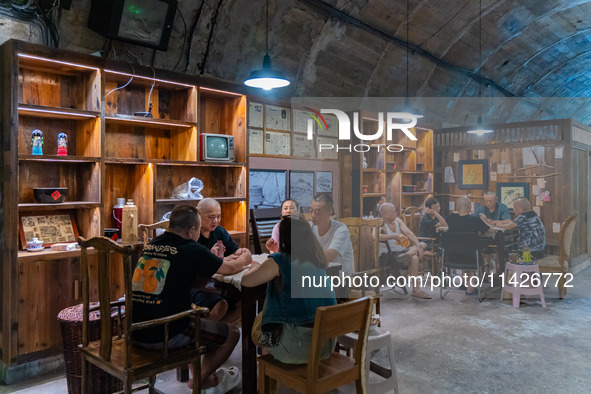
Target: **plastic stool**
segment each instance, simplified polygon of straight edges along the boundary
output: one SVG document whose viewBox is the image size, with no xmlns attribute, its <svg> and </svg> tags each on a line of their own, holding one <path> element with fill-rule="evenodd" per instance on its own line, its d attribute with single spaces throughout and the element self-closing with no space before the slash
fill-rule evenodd
<svg viewBox="0 0 591 394">
<path fill-rule="evenodd" d="M 519 308 L 520 300 L 520 295 L 539 295 L 540 297 L 542 306 L 546 308 L 543 288 L 541 285 L 543 279 L 540 274 L 539 266 L 537 264 L 525 265 L 520 265 L 507 262 L 505 268 L 505 282 L 501 292 L 501 301 L 503 300 L 504 292 L 508 292 L 512 294 L 513 307 Z M 533 274 L 536 274 L 540 281 L 539 286 L 533 286 L 530 279 Z M 527 279 L 522 280 L 522 273 L 527 273 Z M 510 281 L 518 284 L 518 287 L 508 283 Z M 513 274 L 509 275 L 510 270 L 515 276 L 513 280 Z"/>
<path fill-rule="evenodd" d="M 391 335 L 389 331 L 376 328 L 370 331 L 369 333 L 365 359 L 366 389 L 366 393 L 378 394 L 387 392 L 394 389 L 395 393 L 399 393 Z M 371 355 L 372 351 L 384 348 L 388 350 L 389 361 L 391 369 L 387 369 L 376 364 L 371 364 Z M 346 348 L 353 349 L 355 348 L 358 338 L 357 334 L 350 333 L 338 338 L 338 343 Z M 386 379 L 376 383 L 370 383 L 369 378 L 370 366 L 372 371 Z"/>
</svg>

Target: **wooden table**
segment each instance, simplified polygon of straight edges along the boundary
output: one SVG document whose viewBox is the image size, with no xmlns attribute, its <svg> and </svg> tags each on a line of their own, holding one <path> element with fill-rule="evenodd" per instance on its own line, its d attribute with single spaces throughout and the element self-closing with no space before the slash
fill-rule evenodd
<svg viewBox="0 0 591 394">
<path fill-rule="evenodd" d="M 263 284 L 253 288 L 243 287 L 240 286 L 240 281 L 245 271 L 237 274 L 227 276 L 215 275 L 214 278 L 219 281 L 219 286 L 225 288 L 234 287 L 234 291 L 238 288 L 240 292 L 241 307 L 242 343 L 242 392 L 245 394 L 257 394 L 257 365 L 256 361 L 257 353 L 257 348 L 251 339 L 252 327 L 256 316 L 262 309 L 266 293 L 267 284 Z M 342 267 L 341 264 L 330 263 L 326 273 L 329 275 L 338 275 Z M 262 255 L 253 255 L 253 260 L 259 262 L 266 260 L 267 254 Z"/>
<path fill-rule="evenodd" d="M 495 228 L 496 232 L 494 238 L 488 237 L 481 237 L 481 246 L 486 247 L 493 247 L 496 251 L 496 258 L 497 268 L 495 274 L 498 276 L 505 272 L 505 263 L 508 259 L 508 254 L 513 248 L 517 249 L 517 239 L 519 232 L 518 228 L 510 230 L 504 230 L 499 228 Z M 497 283 L 501 283 L 498 280 Z"/>
</svg>

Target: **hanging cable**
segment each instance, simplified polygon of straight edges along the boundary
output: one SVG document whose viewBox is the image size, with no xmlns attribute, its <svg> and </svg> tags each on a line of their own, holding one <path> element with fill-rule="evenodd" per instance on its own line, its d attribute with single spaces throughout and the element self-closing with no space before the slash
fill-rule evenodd
<svg viewBox="0 0 591 394">
<path fill-rule="evenodd" d="M 175 71 L 181 60 L 182 56 L 184 52 L 185 45 L 187 34 L 187 27 L 186 22 L 183 15 L 180 11 L 178 7 L 177 8 L 177 12 L 180 16 L 183 23 L 184 28 L 184 32 L 181 50 L 179 56 L 179 57 L 172 71 Z"/>
<path fill-rule="evenodd" d="M 131 67 L 132 71 L 132 75 L 131 77 L 125 85 L 115 88 L 110 91 L 106 94 L 104 98 L 106 99 L 109 95 L 115 91 L 119 90 L 124 88 L 130 84 L 134 78 L 135 71 L 132 63 L 128 63 Z"/>
</svg>

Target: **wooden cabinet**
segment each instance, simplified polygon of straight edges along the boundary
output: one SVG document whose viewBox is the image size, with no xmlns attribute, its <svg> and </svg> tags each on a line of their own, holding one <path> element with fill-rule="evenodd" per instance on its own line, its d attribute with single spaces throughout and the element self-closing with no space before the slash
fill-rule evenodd
<svg viewBox="0 0 591 394">
<path fill-rule="evenodd" d="M 112 227 L 112 210 L 117 198 L 132 198 L 139 210 L 139 224 L 156 222 L 177 204 L 184 201 L 172 197 L 175 188 L 194 176 L 204 182 L 203 196 L 216 198 L 222 206 L 221 224 L 245 247 L 247 230 L 247 195 L 246 96 L 232 91 L 233 87 L 174 73 L 126 64 L 16 41 L 10 41 L 0 47 L 2 131 L 2 178 L 0 208 L 2 216 L 2 265 L 0 288 L 2 295 L 1 345 L 2 364 L 9 365 L 40 357 L 59 348 L 61 337 L 56 316 L 61 309 L 78 303 L 77 294 L 79 251 L 53 252 L 49 249 L 34 253 L 24 251 L 19 236 L 19 221 L 22 214 L 44 214 L 73 213 L 79 234 L 86 237 L 101 235 L 105 227 Z M 200 133 L 233 135 L 235 144 L 235 162 L 210 162 L 199 160 Z M 67 201 L 57 204 L 38 204 L 32 190 L 39 187 L 68 187 Z M 31 134 L 37 129 L 43 132 L 43 155 L 32 155 Z M 67 157 L 57 155 L 57 135 L 62 132 L 68 135 Z M 115 292 L 123 293 L 116 283 Z M 143 116 L 149 111 L 153 117 Z"/>
<path fill-rule="evenodd" d="M 418 140 L 411 140 L 401 131 L 393 131 L 392 140 L 387 140 L 384 132 L 380 138 L 369 141 L 353 140 L 350 153 L 341 149 L 339 153 L 342 169 L 342 216 L 377 216 L 376 208 L 381 199 L 394 204 L 398 211 L 409 206 L 421 206 L 427 198 L 433 195 L 433 130 L 416 127 L 411 130 Z M 377 114 L 362 111 L 359 125 L 361 133 L 368 135 L 376 134 L 379 129 L 386 130 L 385 124 L 380 125 Z"/>
</svg>

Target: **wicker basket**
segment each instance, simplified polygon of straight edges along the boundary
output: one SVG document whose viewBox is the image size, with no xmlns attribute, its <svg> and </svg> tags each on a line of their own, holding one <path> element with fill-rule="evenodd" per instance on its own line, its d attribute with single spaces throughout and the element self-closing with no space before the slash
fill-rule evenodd
<svg viewBox="0 0 591 394">
<path fill-rule="evenodd" d="M 82 384 L 81 380 L 82 372 L 82 359 L 78 350 L 78 345 L 82 343 L 82 332 L 83 306 L 80 304 L 75 306 L 64 309 L 58 315 L 58 320 L 60 323 L 63 341 L 64 364 L 65 368 L 68 391 L 69 394 L 82 394 Z M 110 393 L 117 391 L 121 391 L 123 387 L 122 381 L 116 378 L 104 371 L 90 364 L 88 376 L 90 381 L 90 389 L 89 393 L 97 394 Z M 99 311 L 90 313 L 89 326 L 90 341 L 100 339 L 100 326 Z M 113 318 L 113 325 L 112 330 L 114 336 L 117 332 L 117 320 Z M 112 317 L 117 317 L 117 311 L 114 307 Z"/>
</svg>

